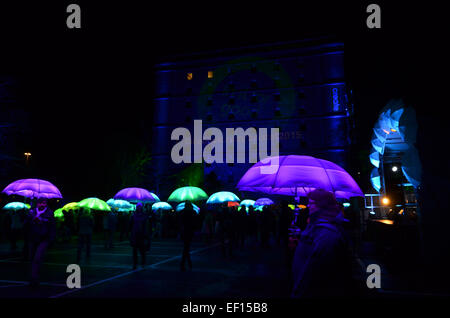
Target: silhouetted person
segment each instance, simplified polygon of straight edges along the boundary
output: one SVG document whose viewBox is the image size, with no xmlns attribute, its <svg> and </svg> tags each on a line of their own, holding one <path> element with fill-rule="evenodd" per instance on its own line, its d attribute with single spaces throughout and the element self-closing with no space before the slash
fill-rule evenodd
<svg viewBox="0 0 450 318">
<path fill-rule="evenodd" d="M 28 228 L 29 246 L 29 258 L 31 262 L 31 277 L 30 284 L 33 288 L 39 285 L 39 278 L 40 268 L 49 245 L 54 241 L 56 234 L 56 228 L 54 215 L 54 211 L 48 207 L 47 200 L 40 198 L 37 202 L 37 207 L 31 210 L 27 221 L 28 223 L 27 230 Z"/>
<path fill-rule="evenodd" d="M 289 248 L 288 249 L 289 239 L 289 228 L 291 224 L 293 219 L 292 215 L 292 211 L 289 207 L 286 201 L 281 202 L 281 207 L 279 215 L 278 228 L 278 235 L 279 241 L 285 252 L 286 260 L 288 260 Z"/>
<path fill-rule="evenodd" d="M 80 262 L 81 258 L 81 253 L 84 246 L 86 247 L 86 257 L 90 259 L 90 253 L 92 236 L 94 225 L 94 220 L 90 212 L 86 209 L 82 208 L 79 212 L 78 223 L 78 241 L 77 258 L 77 262 Z"/>
<path fill-rule="evenodd" d="M 117 221 L 117 217 L 116 212 L 112 211 L 110 212 L 106 212 L 108 213 L 104 216 L 105 242 L 105 248 L 113 248 L 113 242 L 114 234 L 116 229 Z"/>
<path fill-rule="evenodd" d="M 9 212 L 10 220 L 10 229 L 9 233 L 10 237 L 10 243 L 11 251 L 15 252 L 17 248 L 17 242 L 21 234 L 23 227 L 23 220 L 22 215 L 23 211 L 21 210 L 17 210 L 19 211 L 11 211 Z"/>
<path fill-rule="evenodd" d="M 182 258 L 180 268 L 182 271 L 186 271 L 185 264 L 187 262 L 189 269 L 192 269 L 192 262 L 190 256 L 190 246 L 193 238 L 195 227 L 195 212 L 193 208 L 192 203 L 186 200 L 184 209 L 181 211 L 180 222 L 180 235 L 184 245 L 183 250 Z"/>
<path fill-rule="evenodd" d="M 146 261 L 146 251 L 148 250 L 150 243 L 150 238 L 151 232 L 149 219 L 148 215 L 144 212 L 142 203 L 136 203 L 136 209 L 132 216 L 130 220 L 130 243 L 133 248 L 133 269 L 137 269 L 138 257 L 138 251 L 141 256 L 141 265 L 145 267 Z"/>
<path fill-rule="evenodd" d="M 271 226 L 272 226 L 271 221 L 271 214 L 270 207 L 268 206 L 264 206 L 262 211 L 261 214 L 261 225 L 260 223 L 261 233 L 260 235 L 261 239 L 261 246 L 265 248 L 269 246 L 269 242 Z"/>
<path fill-rule="evenodd" d="M 344 297 L 350 295 L 351 277 L 351 258 L 348 247 L 348 242 L 342 225 L 345 220 L 340 209 L 333 193 L 320 189 L 316 189 L 308 194 L 309 219 L 309 223 L 305 230 L 301 233 L 294 257 L 292 272 L 293 276 L 293 280 L 292 297 L 307 298 L 330 297 Z"/>
</svg>

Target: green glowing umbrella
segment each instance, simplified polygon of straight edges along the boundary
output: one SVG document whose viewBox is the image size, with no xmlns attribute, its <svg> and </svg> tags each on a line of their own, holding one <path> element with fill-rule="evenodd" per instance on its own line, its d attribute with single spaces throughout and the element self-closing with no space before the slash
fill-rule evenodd
<svg viewBox="0 0 450 318">
<path fill-rule="evenodd" d="M 58 219 L 64 219 L 64 215 L 62 211 L 64 209 L 62 208 L 55 210 L 54 213 L 54 217 Z"/>
<path fill-rule="evenodd" d="M 77 202 L 72 202 L 67 204 L 62 207 L 62 210 L 69 211 L 74 210 L 79 208 Z"/>
<path fill-rule="evenodd" d="M 189 186 L 185 186 L 187 187 L 182 187 L 177 189 L 169 196 L 168 201 L 178 202 L 189 201 L 197 201 L 204 200 L 208 199 L 208 195 L 201 189 L 197 187 Z"/>
<path fill-rule="evenodd" d="M 16 211 L 26 209 L 30 209 L 30 205 L 22 202 L 11 202 L 7 204 L 2 208 L 5 210 L 12 211 Z"/>
<path fill-rule="evenodd" d="M 92 210 L 101 211 L 111 211 L 111 209 L 106 202 L 97 198 L 88 198 L 83 200 L 78 203 L 78 207 L 92 209 Z"/>
</svg>

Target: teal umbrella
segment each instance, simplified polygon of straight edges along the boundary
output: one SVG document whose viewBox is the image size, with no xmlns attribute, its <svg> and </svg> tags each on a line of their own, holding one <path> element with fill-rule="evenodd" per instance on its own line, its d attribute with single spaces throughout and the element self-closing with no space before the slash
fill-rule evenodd
<svg viewBox="0 0 450 318">
<path fill-rule="evenodd" d="M 185 202 L 183 202 L 177 205 L 175 210 L 178 212 L 179 212 L 185 208 Z M 197 205 L 193 204 L 192 203 L 194 211 L 198 214 L 199 214 L 200 209 Z"/>
<path fill-rule="evenodd" d="M 160 210 L 160 209 L 169 211 L 173 209 L 171 205 L 169 203 L 165 202 L 157 202 L 152 205 L 152 210 L 156 212 L 156 211 Z"/>
<path fill-rule="evenodd" d="M 26 210 L 30 209 L 30 205 L 22 202 L 11 202 L 7 204 L 2 208 L 5 210 L 12 211 L 16 211 L 26 209 Z"/>
<path fill-rule="evenodd" d="M 246 207 L 245 208 L 245 209 L 247 213 L 250 206 L 254 206 L 255 202 L 254 200 L 246 199 L 240 202 L 240 206 Z"/>
<path fill-rule="evenodd" d="M 189 186 L 185 186 L 187 187 L 182 187 L 177 189 L 169 196 L 168 201 L 178 202 L 189 201 L 197 201 L 204 200 L 208 199 L 208 195 L 201 189 L 197 187 Z"/>
<path fill-rule="evenodd" d="M 133 211 L 135 210 L 135 206 L 129 202 L 124 200 L 120 200 L 109 199 L 106 203 L 112 208 L 120 212 L 126 212 Z"/>
<path fill-rule="evenodd" d="M 234 193 L 226 191 L 220 191 L 222 192 L 217 192 L 211 195 L 207 201 L 206 203 L 209 204 L 215 204 L 229 202 L 238 202 L 241 200 Z"/>
</svg>

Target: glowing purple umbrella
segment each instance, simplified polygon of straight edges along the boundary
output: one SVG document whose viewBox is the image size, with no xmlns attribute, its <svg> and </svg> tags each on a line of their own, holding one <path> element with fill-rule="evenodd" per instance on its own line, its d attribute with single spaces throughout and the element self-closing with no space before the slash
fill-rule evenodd
<svg viewBox="0 0 450 318">
<path fill-rule="evenodd" d="M 47 181 L 39 179 L 20 179 L 8 185 L 2 192 L 8 195 L 18 195 L 23 196 L 29 198 L 43 198 L 52 199 L 57 198 L 61 199 L 62 196 L 58 188 L 51 183 Z"/>
<path fill-rule="evenodd" d="M 336 197 L 341 198 L 349 198 L 355 196 L 365 196 L 352 177 L 341 167 L 329 161 L 308 156 L 289 155 L 287 156 L 272 157 L 272 159 L 278 159 L 278 161 L 265 159 L 252 166 L 244 175 L 238 183 L 237 188 L 242 191 L 260 192 L 270 194 L 275 194 L 295 196 L 306 196 L 307 193 L 317 188 L 321 188 L 328 191 L 334 192 Z M 268 168 L 271 164 L 273 169 Z M 270 170 L 270 174 L 266 173 Z"/>
<path fill-rule="evenodd" d="M 131 202 L 142 202 L 146 203 L 159 202 L 160 200 L 157 196 L 157 195 L 145 189 L 141 188 L 137 188 L 133 187 L 134 188 L 126 188 L 119 191 L 114 197 L 115 200 L 119 199 Z"/>
</svg>

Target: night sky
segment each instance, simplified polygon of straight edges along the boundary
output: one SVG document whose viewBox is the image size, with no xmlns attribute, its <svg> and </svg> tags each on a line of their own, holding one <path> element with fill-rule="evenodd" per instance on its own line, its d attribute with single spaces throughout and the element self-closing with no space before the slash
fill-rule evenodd
<svg viewBox="0 0 450 318">
<path fill-rule="evenodd" d="M 426 104 L 425 84 L 429 83 L 430 61 L 424 63 L 424 54 L 431 50 L 439 51 L 434 40 L 442 30 L 433 24 L 440 20 L 432 16 L 438 9 L 400 5 L 396 7 L 379 2 L 382 8 L 382 30 L 368 30 L 365 25 L 367 1 L 357 5 L 333 5 L 322 2 L 313 7 L 301 3 L 281 2 L 242 7 L 237 3 L 228 2 L 209 4 L 199 8 L 189 2 L 181 6 L 177 3 L 144 7 L 140 4 L 127 1 L 121 5 L 103 1 L 74 1 L 82 7 L 82 30 L 68 30 L 65 25 L 67 2 L 49 4 L 40 2 L 32 5 L 20 3 L 1 10 L 1 74 L 15 77 L 18 83 L 17 106 L 30 113 L 32 135 L 20 146 L 33 153 L 33 167 L 36 177 L 52 180 L 72 196 L 81 193 L 77 200 L 89 195 L 108 196 L 115 194 L 103 184 L 116 182 L 107 163 L 113 152 L 122 151 L 130 141 L 149 144 L 151 128 L 153 87 L 151 66 L 168 55 L 278 41 L 293 40 L 322 35 L 333 35 L 344 41 L 347 83 L 353 89 L 359 146 L 368 148 L 369 137 L 378 112 L 390 98 L 402 97 L 422 107 Z"/>
</svg>

